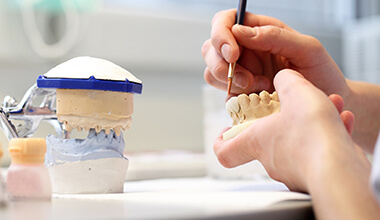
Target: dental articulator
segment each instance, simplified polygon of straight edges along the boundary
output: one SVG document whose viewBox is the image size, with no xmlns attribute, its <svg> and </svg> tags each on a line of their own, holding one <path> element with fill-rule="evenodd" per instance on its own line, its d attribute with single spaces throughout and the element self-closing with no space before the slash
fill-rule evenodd
<svg viewBox="0 0 380 220">
<path fill-rule="evenodd" d="M 29 89 L 19 103 L 12 96 L 6 96 L 0 109 L 0 127 L 8 139 L 17 138 L 28 138 L 33 136 L 42 121 L 46 121 L 53 125 L 57 136 L 50 135 L 46 138 L 47 146 L 47 152 L 45 162 L 51 176 L 54 193 L 99 193 L 122 192 L 129 160 L 123 155 L 125 145 L 122 131 L 130 128 L 132 122 L 133 104 L 133 94 L 142 94 L 142 82 L 126 70 L 115 64 L 103 59 L 88 57 L 77 57 L 61 64 L 52 69 L 45 74 L 39 76 L 36 84 Z M 70 139 L 70 131 L 74 129 L 89 131 L 86 139 Z M 34 105 L 38 100 L 42 104 L 38 106 Z M 16 124 L 16 120 L 23 123 Z"/>
</svg>

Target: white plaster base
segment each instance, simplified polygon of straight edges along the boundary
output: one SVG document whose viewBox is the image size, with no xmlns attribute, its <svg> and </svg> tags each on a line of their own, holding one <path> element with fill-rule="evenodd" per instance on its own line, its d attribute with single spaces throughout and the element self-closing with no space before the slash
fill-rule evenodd
<svg viewBox="0 0 380 220">
<path fill-rule="evenodd" d="M 129 161 L 123 158 L 104 158 L 102 159 L 90 160 L 74 162 L 69 162 L 62 164 L 52 166 L 48 168 L 52 183 L 52 187 L 53 193 L 68 194 L 79 194 L 100 193 L 122 193 L 128 167 Z"/>
<path fill-rule="evenodd" d="M 244 123 L 233 126 L 232 128 L 223 133 L 223 140 L 228 140 L 234 137 L 250 126 L 256 120 L 252 120 L 250 121 L 244 122 Z"/>
</svg>

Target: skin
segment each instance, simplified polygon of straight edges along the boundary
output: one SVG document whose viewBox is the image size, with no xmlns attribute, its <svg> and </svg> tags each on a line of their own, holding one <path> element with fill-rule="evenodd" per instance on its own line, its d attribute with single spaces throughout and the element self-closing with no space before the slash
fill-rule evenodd
<svg viewBox="0 0 380 220">
<path fill-rule="evenodd" d="M 233 139 L 223 141 L 222 135 L 215 141 L 214 150 L 221 164 L 227 167 L 235 167 L 253 160 L 259 160 L 273 179 L 283 182 L 292 190 L 310 193 L 313 199 L 313 206 L 318 219 L 380 219 L 380 208 L 369 188 L 370 165 L 363 151 L 371 153 L 379 131 L 380 119 L 380 86 L 347 80 L 318 40 L 312 37 L 298 33 L 277 19 L 246 13 L 244 25 L 234 25 L 236 10 L 221 11 L 213 18 L 211 38 L 203 44 L 202 53 L 207 66 L 204 76 L 206 82 L 217 88 L 226 90 L 228 63 L 237 62 L 232 90 L 234 94 L 258 92 L 265 89 L 271 92 L 276 88 L 281 102 L 281 112 L 259 119 Z"/>
<path fill-rule="evenodd" d="M 204 76 L 206 82 L 219 89 L 227 90 L 227 83 L 228 63 L 237 62 L 232 89 L 232 96 L 243 93 L 248 94 L 264 90 L 273 91 L 273 79 L 279 70 L 286 68 L 298 71 L 309 81 L 327 95 L 338 94 L 346 101 L 345 109 L 352 111 L 357 116 L 357 121 L 353 131 L 353 138 L 367 153 L 372 153 L 380 127 L 380 111 L 376 110 L 380 108 L 380 86 L 356 82 L 345 79 L 341 71 L 320 42 L 314 37 L 302 34 L 292 29 L 279 20 L 265 16 L 252 14 L 247 12 L 245 16 L 244 25 L 234 25 L 237 10 L 228 10 L 217 13 L 212 22 L 211 38 L 205 42 L 202 48 L 202 54 L 207 65 Z"/>
<path fill-rule="evenodd" d="M 314 209 L 318 219 L 380 219 L 380 208 L 370 190 L 369 181 L 371 166 L 364 153 L 359 146 L 355 144 L 350 135 L 353 125 L 354 117 L 352 113 L 348 111 L 341 112 L 343 105 L 343 99 L 337 95 L 330 96 L 330 99 L 321 91 L 295 71 L 286 69 L 279 72 L 274 79 L 274 84 L 281 101 L 281 108 L 280 112 L 259 119 L 236 137 L 227 141 L 223 141 L 222 135 L 215 141 L 214 150 L 221 164 L 227 167 L 235 167 L 256 159 L 260 161 L 273 179 L 283 182 L 293 191 L 309 192 L 312 197 Z M 303 108 L 296 108 L 303 105 Z M 359 204 L 366 204 L 364 207 Z"/>
</svg>

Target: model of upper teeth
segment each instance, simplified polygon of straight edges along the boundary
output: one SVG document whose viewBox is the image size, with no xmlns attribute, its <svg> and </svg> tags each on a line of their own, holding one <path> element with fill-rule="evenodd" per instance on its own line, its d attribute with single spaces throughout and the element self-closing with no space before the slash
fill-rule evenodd
<svg viewBox="0 0 380 220">
<path fill-rule="evenodd" d="M 130 128 L 132 122 L 133 104 L 133 93 L 128 93 L 109 91 L 66 89 L 57 89 L 56 93 L 57 103 L 57 117 L 60 122 L 64 123 L 65 130 L 70 131 L 75 128 L 80 131 L 84 129 L 87 131 L 93 127 L 98 132 L 104 129 L 107 134 L 109 134 L 112 128 L 118 136 L 121 134 L 121 130 L 126 130 Z"/>
<path fill-rule="evenodd" d="M 233 138 L 241 132 L 248 127 L 257 119 L 280 111 L 280 102 L 277 93 L 270 94 L 266 91 L 262 91 L 258 96 L 255 92 L 249 95 L 243 94 L 238 95 L 240 96 L 230 98 L 226 104 L 226 108 L 233 121 L 233 127 L 227 131 L 223 135 L 223 139 L 226 140 Z"/>
<path fill-rule="evenodd" d="M 88 131 L 91 128 L 95 128 L 99 133 L 103 128 L 108 135 L 112 128 L 119 136 L 122 129 L 128 129 L 131 125 L 131 116 L 133 112 L 133 93 L 141 93 L 141 81 L 126 70 L 115 64 L 103 59 L 88 57 L 77 57 L 59 65 L 44 74 L 39 87 L 43 87 L 44 79 L 51 83 L 56 82 L 55 86 L 57 89 L 56 95 L 57 99 L 57 119 L 64 124 L 66 130 L 70 131 L 74 128 L 80 130 L 84 129 Z M 127 79 L 128 84 L 124 84 Z"/>
<path fill-rule="evenodd" d="M 122 155 L 125 147 L 122 131 L 130 128 L 132 120 L 133 106 L 133 93 L 141 93 L 142 87 L 142 82 L 126 70 L 111 62 L 102 59 L 89 57 L 76 57 L 57 66 L 38 78 L 37 87 L 56 88 L 56 98 L 57 118 L 63 125 L 65 130 L 69 131 L 73 129 L 90 131 L 86 139 L 61 139 L 51 135 L 47 137 L 47 149 L 46 162 L 51 176 L 53 193 L 99 193 L 122 192 L 128 166 L 128 160 Z"/>
</svg>

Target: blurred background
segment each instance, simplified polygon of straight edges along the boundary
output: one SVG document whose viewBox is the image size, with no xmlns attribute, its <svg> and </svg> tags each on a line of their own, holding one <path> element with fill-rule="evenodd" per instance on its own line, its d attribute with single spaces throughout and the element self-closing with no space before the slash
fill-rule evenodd
<svg viewBox="0 0 380 220">
<path fill-rule="evenodd" d="M 226 119 L 210 118 L 213 113 L 227 117 L 223 110 L 225 94 L 206 87 L 203 78 L 204 64 L 201 53 L 201 47 L 204 41 L 209 38 L 212 18 L 218 11 L 237 7 L 238 1 L 226 0 L 32 0 L 0 0 L 0 100 L 7 95 L 11 95 L 20 100 L 28 88 L 36 82 L 37 77 L 58 64 L 71 58 L 84 55 L 107 59 L 125 68 L 143 81 L 143 95 L 135 95 L 135 109 L 133 127 L 124 134 L 128 152 L 139 152 L 169 150 L 175 150 L 202 153 L 207 149 L 211 149 L 214 136 L 231 122 Z M 293 28 L 303 33 L 312 35 L 320 40 L 348 78 L 380 83 L 380 0 L 375 0 L 248 0 L 247 11 L 279 18 Z M 35 136 L 45 136 L 53 131 L 48 125 L 40 127 Z"/>
</svg>

